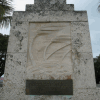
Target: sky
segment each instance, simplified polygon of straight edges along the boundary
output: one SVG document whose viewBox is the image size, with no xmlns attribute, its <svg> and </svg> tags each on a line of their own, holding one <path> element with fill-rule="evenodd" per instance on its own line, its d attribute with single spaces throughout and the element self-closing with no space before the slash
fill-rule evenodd
<svg viewBox="0 0 100 100">
<path fill-rule="evenodd" d="M 98 57 L 100 53 L 100 12 L 98 12 L 97 8 L 99 4 L 99 0 L 94 0 L 96 1 L 92 0 L 67 0 L 67 4 L 74 4 L 75 10 L 77 11 L 86 10 L 88 15 L 88 19 L 90 32 L 91 41 L 93 56 L 94 59 L 97 55 Z M 12 6 L 14 7 L 14 11 L 25 11 L 25 5 L 28 4 L 34 4 L 34 0 L 13 0 Z M 9 28 L 5 29 L 4 28 L 0 29 L 0 33 L 5 34 L 10 34 L 10 25 Z"/>
</svg>

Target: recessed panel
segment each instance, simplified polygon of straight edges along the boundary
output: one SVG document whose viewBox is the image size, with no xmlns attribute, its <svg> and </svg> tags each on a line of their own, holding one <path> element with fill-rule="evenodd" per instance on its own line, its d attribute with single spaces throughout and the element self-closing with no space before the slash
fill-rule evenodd
<svg viewBox="0 0 100 100">
<path fill-rule="evenodd" d="M 72 53 L 71 44 L 71 40 L 70 27 L 70 23 L 30 23 L 29 29 L 29 33 L 28 50 L 28 55 L 27 72 L 27 79 L 70 79 L 68 78 L 72 79 L 72 66 L 71 51 Z"/>
</svg>

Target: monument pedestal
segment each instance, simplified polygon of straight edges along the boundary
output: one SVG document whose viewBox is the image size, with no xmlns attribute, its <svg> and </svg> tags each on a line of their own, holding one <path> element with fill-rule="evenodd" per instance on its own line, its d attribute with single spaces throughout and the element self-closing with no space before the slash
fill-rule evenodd
<svg viewBox="0 0 100 100">
<path fill-rule="evenodd" d="M 86 11 L 74 11 L 74 6 L 75 5 L 71 4 L 72 5 L 66 4 L 66 0 L 41 0 L 35 0 L 35 4 L 33 5 L 26 5 L 26 11 L 15 11 L 13 15 L 13 19 L 12 21 L 10 34 L 8 46 L 7 57 L 5 69 L 4 79 L 3 86 L 4 94 L 4 98 L 0 100 L 100 100 L 100 95 L 99 97 L 100 89 L 96 88 L 95 76 L 94 69 L 92 51 L 90 37 L 88 22 L 87 13 Z M 72 87 L 73 92 L 74 93 L 69 96 L 68 96 L 67 92 L 66 95 L 62 95 L 61 91 L 59 90 L 59 95 L 52 94 L 50 95 L 43 94 L 37 95 L 31 92 L 29 92 L 33 87 L 36 89 L 34 86 L 37 86 L 37 84 L 33 85 L 27 85 L 26 79 L 27 80 L 42 80 L 54 80 L 54 81 L 58 80 L 61 82 L 70 80 L 73 82 Z M 67 85 L 66 88 L 69 93 L 70 89 Z M 57 86 L 55 84 L 54 88 L 58 86 L 59 86 L 57 83 Z M 47 88 L 48 86 L 52 83 L 48 83 Z M 58 91 L 56 90 L 55 90 L 56 94 Z M 48 91 L 46 87 L 46 89 L 47 93 Z M 60 86 L 63 87 L 65 86 Z M 42 89 L 44 88 L 43 86 Z"/>
</svg>

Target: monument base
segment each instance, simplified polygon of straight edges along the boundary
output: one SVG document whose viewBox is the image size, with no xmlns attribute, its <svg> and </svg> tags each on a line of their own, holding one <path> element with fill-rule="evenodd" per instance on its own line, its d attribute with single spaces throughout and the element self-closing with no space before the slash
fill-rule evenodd
<svg viewBox="0 0 100 100">
<path fill-rule="evenodd" d="M 74 95 L 25 95 L 25 94 L 24 90 L 23 93 L 21 90 L 17 89 L 13 90 L 15 89 L 11 90 L 10 89 L 8 93 L 8 91 L 4 93 L 6 93 L 5 96 L 3 92 L 3 87 L 0 87 L 0 100 L 100 100 L 100 88 L 88 89 L 74 89 Z M 14 91 L 13 93 L 11 92 Z M 7 97 L 6 95 L 7 94 Z"/>
</svg>

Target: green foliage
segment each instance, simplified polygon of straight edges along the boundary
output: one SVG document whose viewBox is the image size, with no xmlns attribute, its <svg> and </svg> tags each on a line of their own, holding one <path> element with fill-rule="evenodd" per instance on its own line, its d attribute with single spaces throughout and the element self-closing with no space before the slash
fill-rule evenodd
<svg viewBox="0 0 100 100">
<path fill-rule="evenodd" d="M 100 80 L 100 55 L 95 58 L 94 59 L 94 65 L 95 71 L 96 83 L 99 84 Z"/>
<path fill-rule="evenodd" d="M 4 73 L 5 66 L 6 56 L 7 51 L 8 39 L 9 35 L 2 35 L 0 32 L 0 78 Z"/>
<path fill-rule="evenodd" d="M 100 13 L 100 0 L 99 0 L 98 7 L 99 8 L 97 8 Z"/>
<path fill-rule="evenodd" d="M 11 1 L 13 0 L 0 0 L 0 27 L 4 27 L 2 26 L 7 27 L 8 27 L 10 22 L 11 22 L 11 18 L 13 17 L 7 15 L 10 15 L 13 10 L 12 6 L 11 5 Z"/>
</svg>

